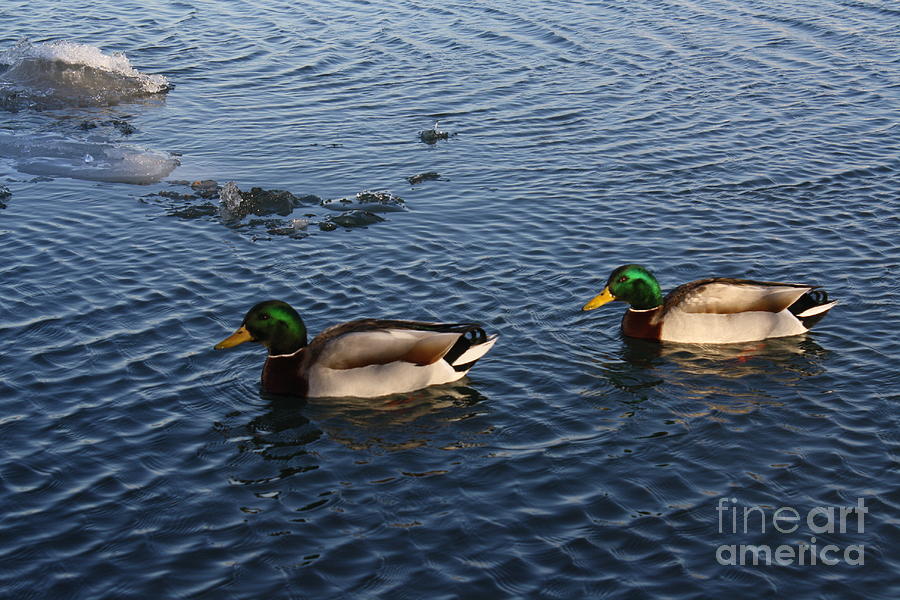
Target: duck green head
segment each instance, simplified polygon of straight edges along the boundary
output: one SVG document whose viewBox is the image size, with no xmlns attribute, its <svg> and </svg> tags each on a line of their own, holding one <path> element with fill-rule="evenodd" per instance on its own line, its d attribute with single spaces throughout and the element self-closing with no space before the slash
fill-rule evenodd
<svg viewBox="0 0 900 600">
<path fill-rule="evenodd" d="M 610 276 L 603 291 L 583 306 L 582 310 L 586 311 L 595 309 L 611 301 L 623 301 L 629 304 L 631 308 L 638 310 L 645 310 L 655 308 L 661 305 L 663 300 L 659 284 L 651 272 L 640 265 L 631 264 L 621 266 L 614 270 Z"/>
<path fill-rule="evenodd" d="M 215 345 L 215 350 L 230 348 L 246 342 L 256 342 L 265 346 L 271 355 L 291 354 L 307 345 L 307 334 L 305 326 L 299 314 L 287 303 L 276 300 L 269 300 L 257 304 L 248 311 L 240 327 L 230 336 Z"/>
</svg>

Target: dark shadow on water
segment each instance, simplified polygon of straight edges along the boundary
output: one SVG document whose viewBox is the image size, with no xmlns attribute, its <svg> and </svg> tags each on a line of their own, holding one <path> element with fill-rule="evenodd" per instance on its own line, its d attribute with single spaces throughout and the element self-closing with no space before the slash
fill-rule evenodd
<svg viewBox="0 0 900 600">
<path fill-rule="evenodd" d="M 280 397 L 272 397 L 268 411 L 253 418 L 246 426 L 248 437 L 242 443 L 246 450 L 254 451 L 267 459 L 285 461 L 297 456 L 307 454 L 305 447 L 319 439 L 323 433 L 304 414 L 304 403 L 296 399 Z"/>
<path fill-rule="evenodd" d="M 236 459 L 236 468 L 228 475 L 231 485 L 246 486 L 255 489 L 276 484 L 295 475 L 318 469 L 319 461 L 315 453 L 309 451 L 308 446 L 321 438 L 323 432 L 303 414 L 303 403 L 295 400 L 278 399 L 269 404 L 269 410 L 252 418 L 248 423 L 229 425 L 217 423 L 215 427 L 235 442 L 238 455 L 254 454 L 264 459 L 265 463 Z"/>
</svg>

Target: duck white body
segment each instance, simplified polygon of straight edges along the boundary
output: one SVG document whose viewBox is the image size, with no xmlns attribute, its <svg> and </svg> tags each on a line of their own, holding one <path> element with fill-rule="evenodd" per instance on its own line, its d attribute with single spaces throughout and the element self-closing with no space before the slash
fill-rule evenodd
<svg viewBox="0 0 900 600">
<path fill-rule="evenodd" d="M 462 333 L 441 333 L 403 329 L 381 329 L 343 334 L 327 342 L 318 358 L 307 369 L 308 388 L 307 395 L 313 397 L 375 397 L 390 394 L 411 392 L 425 387 L 453 382 L 465 376 L 473 364 L 493 347 L 497 339 L 496 335 L 489 337 L 482 343 L 471 346 L 451 363 L 442 359 L 462 336 Z"/>
<path fill-rule="evenodd" d="M 826 312 L 837 303 L 833 302 L 813 307 L 796 315 L 787 308 L 813 289 L 809 286 L 803 286 L 751 283 L 733 283 L 711 282 L 692 288 L 676 303 L 661 307 L 658 319 L 661 324 L 660 340 L 684 343 L 736 343 L 797 335 L 809 331 L 802 319 Z"/>
<path fill-rule="evenodd" d="M 684 343 L 735 343 L 762 340 L 769 338 L 797 335 L 809 331 L 789 311 L 785 310 L 776 313 L 756 311 L 731 314 L 701 314 L 672 311 L 668 316 L 662 328 L 660 340 Z"/>
</svg>

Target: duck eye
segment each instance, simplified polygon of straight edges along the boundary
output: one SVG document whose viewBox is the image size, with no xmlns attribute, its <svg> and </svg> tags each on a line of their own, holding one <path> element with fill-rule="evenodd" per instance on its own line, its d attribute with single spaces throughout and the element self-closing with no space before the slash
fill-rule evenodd
<svg viewBox="0 0 900 600">
<path fill-rule="evenodd" d="M 622 275 L 617 281 L 621 283 L 627 281 L 627 276 Z"/>
<path fill-rule="evenodd" d="M 263 314 L 260 316 L 260 320 L 268 320 L 270 317 L 271 316 L 267 314 Z"/>
</svg>

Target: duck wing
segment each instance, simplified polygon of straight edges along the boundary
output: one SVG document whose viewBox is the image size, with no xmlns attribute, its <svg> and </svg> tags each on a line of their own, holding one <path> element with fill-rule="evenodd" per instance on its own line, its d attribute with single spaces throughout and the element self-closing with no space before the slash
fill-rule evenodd
<svg viewBox="0 0 900 600">
<path fill-rule="evenodd" d="M 659 319 L 663 318 L 666 313 L 674 310 L 690 313 L 732 314 L 755 311 L 778 313 L 790 306 L 806 293 L 816 287 L 810 285 L 725 278 L 712 278 L 691 282 L 678 287 L 666 296 Z"/>
<path fill-rule="evenodd" d="M 461 338 L 469 333 L 469 338 L 486 338 L 485 333 L 477 323 L 435 323 L 414 321 L 363 319 L 331 327 L 314 338 L 307 348 L 308 355 L 307 364 L 332 369 L 349 369 L 400 362 L 410 363 L 416 365 L 430 365 L 450 354 Z"/>
</svg>

